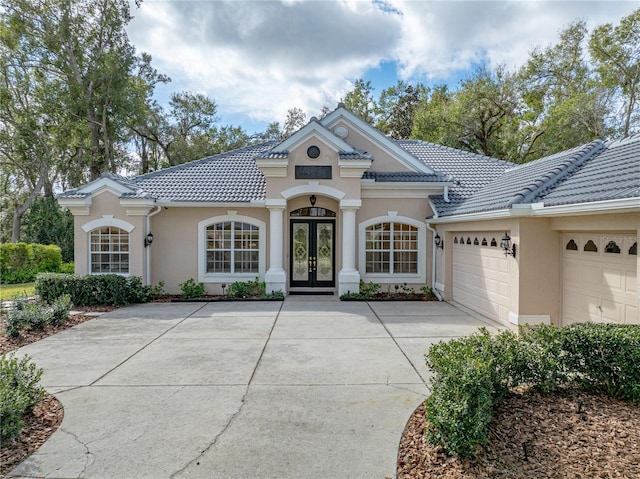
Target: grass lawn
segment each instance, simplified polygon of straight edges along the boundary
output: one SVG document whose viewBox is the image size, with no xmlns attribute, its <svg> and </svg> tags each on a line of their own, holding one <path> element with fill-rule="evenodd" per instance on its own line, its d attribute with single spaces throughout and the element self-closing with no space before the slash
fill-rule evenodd
<svg viewBox="0 0 640 479">
<path fill-rule="evenodd" d="M 0 285 L 0 300 L 4 300 L 13 299 L 17 297 L 26 296 L 30 296 L 34 295 L 34 291 L 35 283 L 31 282 L 32 283 L 8 284 L 4 284 Z"/>
</svg>

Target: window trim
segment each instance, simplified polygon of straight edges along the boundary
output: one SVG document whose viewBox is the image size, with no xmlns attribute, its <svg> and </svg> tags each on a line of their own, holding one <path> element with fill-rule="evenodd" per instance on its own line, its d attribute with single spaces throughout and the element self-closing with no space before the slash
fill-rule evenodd
<svg viewBox="0 0 640 479">
<path fill-rule="evenodd" d="M 427 247 L 426 238 L 426 225 L 422 222 L 412 218 L 394 215 L 386 215 L 369 219 L 359 224 L 359 270 L 361 277 L 364 281 L 372 281 L 384 284 L 390 284 L 402 282 L 411 283 L 426 283 L 426 251 Z M 366 273 L 366 228 L 373 225 L 386 222 L 391 223 L 403 223 L 417 228 L 418 257 L 417 258 L 417 273 L 400 273 L 396 274 L 386 273 Z"/>
<path fill-rule="evenodd" d="M 227 214 L 213 217 L 203 220 L 198 223 L 198 281 L 204 283 L 228 283 L 236 281 L 254 280 L 258 275 L 259 279 L 263 279 L 266 271 L 266 223 L 257 219 L 251 217 L 240 215 L 231 215 Z M 207 273 L 206 266 L 206 230 L 208 226 L 222 222 L 240 222 L 249 224 L 258 228 L 258 252 L 259 256 L 258 261 L 258 273 Z"/>
<path fill-rule="evenodd" d="M 132 264 L 131 233 L 135 228 L 135 226 L 125 221 L 115 218 L 111 215 L 105 215 L 101 218 L 97 219 L 88 222 L 81 226 L 81 229 L 86 232 L 87 248 L 87 268 L 88 274 L 93 275 L 115 274 L 126 277 L 131 275 Z M 127 232 L 129 235 L 129 247 L 128 256 L 129 258 L 128 273 L 106 272 L 93 272 L 92 265 L 91 233 L 100 227 L 115 227 Z"/>
</svg>

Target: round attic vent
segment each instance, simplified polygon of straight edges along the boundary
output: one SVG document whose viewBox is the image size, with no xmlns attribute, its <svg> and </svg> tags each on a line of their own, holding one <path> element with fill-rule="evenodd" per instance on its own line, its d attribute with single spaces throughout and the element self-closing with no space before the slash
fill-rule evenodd
<svg viewBox="0 0 640 479">
<path fill-rule="evenodd" d="M 342 126 L 338 126 L 334 129 L 334 133 L 339 137 L 343 139 L 347 137 L 348 135 L 348 131 L 346 127 Z"/>
<path fill-rule="evenodd" d="M 320 150 L 318 146 L 312 145 L 307 150 L 307 156 L 310 158 L 315 159 L 319 157 L 320 155 Z"/>
</svg>

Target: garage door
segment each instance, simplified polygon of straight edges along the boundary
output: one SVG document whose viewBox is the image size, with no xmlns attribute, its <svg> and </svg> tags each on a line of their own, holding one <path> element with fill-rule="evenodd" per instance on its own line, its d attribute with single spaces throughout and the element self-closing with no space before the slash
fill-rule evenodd
<svg viewBox="0 0 640 479">
<path fill-rule="evenodd" d="M 638 323 L 637 304 L 637 238 L 623 235 L 579 234 L 563 234 L 563 324 L 578 322 Z"/>
<path fill-rule="evenodd" d="M 509 310 L 510 296 L 510 260 L 514 258 L 506 257 L 500 246 L 500 241 L 504 232 L 487 232 L 485 233 L 465 233 L 455 235 L 453 243 L 453 300 L 483 315 L 500 322 L 507 323 Z"/>
</svg>

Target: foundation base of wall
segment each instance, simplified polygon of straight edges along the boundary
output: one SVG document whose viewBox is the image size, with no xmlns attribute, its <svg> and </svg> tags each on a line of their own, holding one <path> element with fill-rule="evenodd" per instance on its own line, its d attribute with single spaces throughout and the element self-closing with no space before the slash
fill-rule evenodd
<svg viewBox="0 0 640 479">
<path fill-rule="evenodd" d="M 360 274 L 356 269 L 351 271 L 340 271 L 338 277 L 339 282 L 338 295 L 341 296 L 348 293 L 348 292 L 355 293 L 359 292 L 360 284 Z"/>
<path fill-rule="evenodd" d="M 518 325 L 527 325 L 532 326 L 540 324 L 551 324 L 550 315 L 519 315 L 510 311 L 508 319 L 510 323 Z"/>
<path fill-rule="evenodd" d="M 266 292 L 268 293 L 281 291 L 284 294 L 286 294 L 286 273 L 283 268 L 280 270 L 270 270 L 265 274 Z"/>
</svg>

